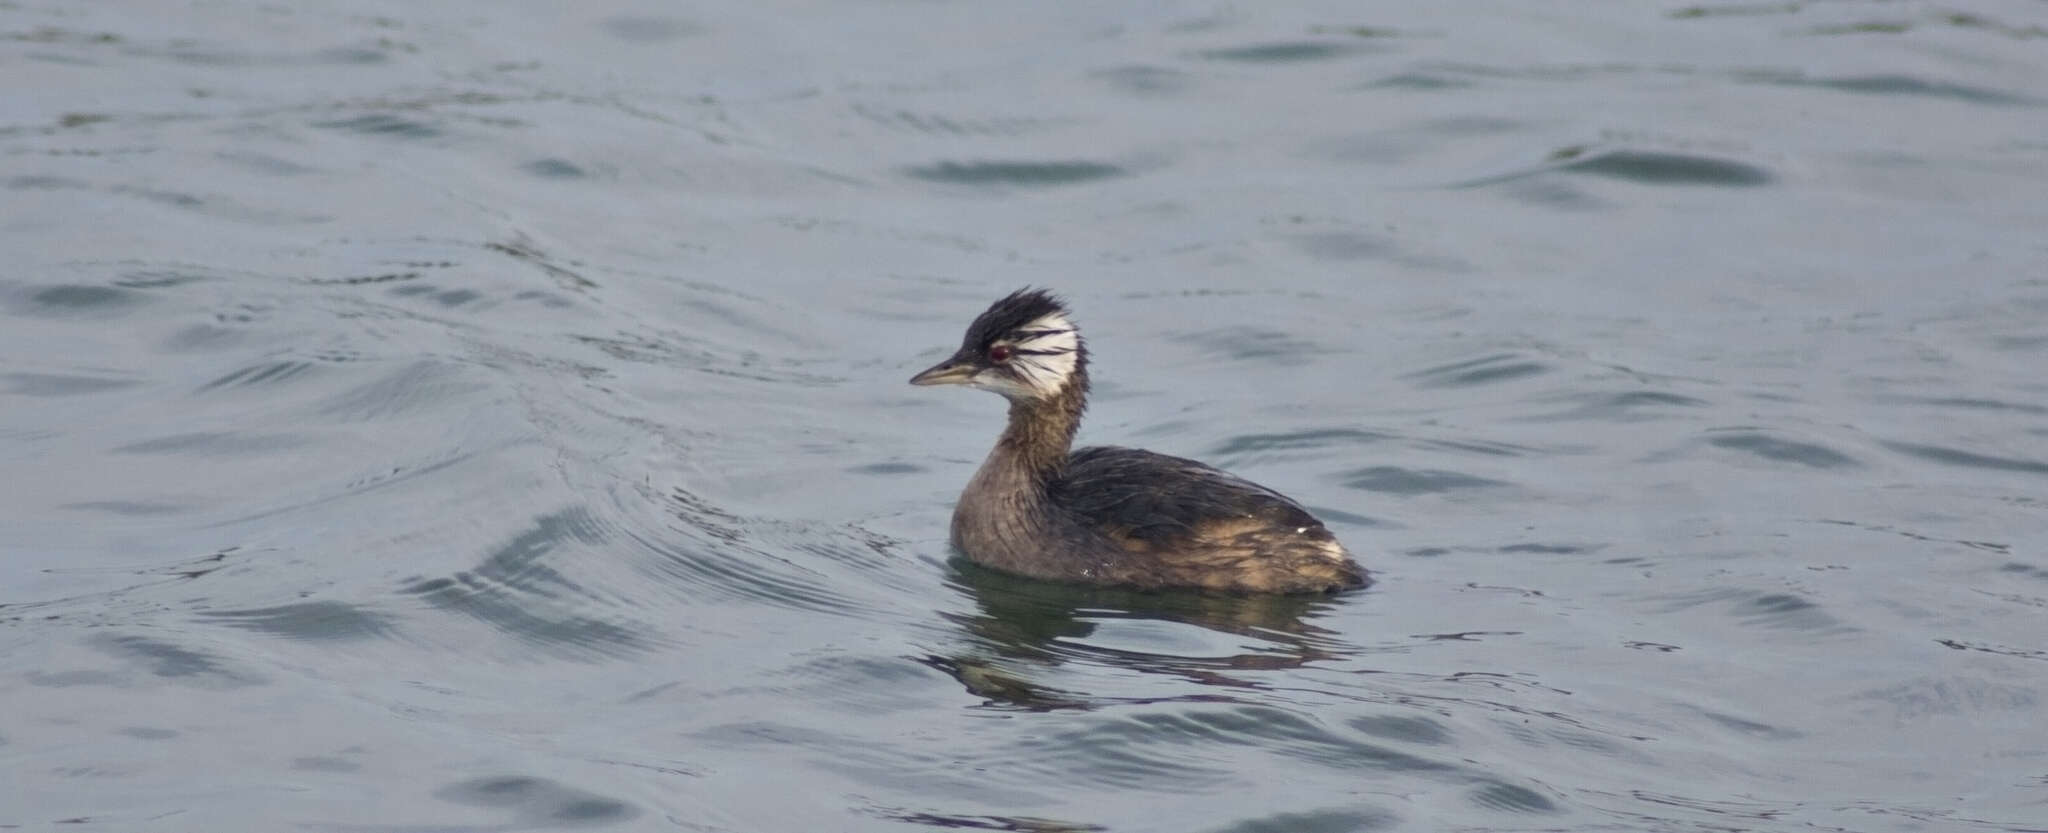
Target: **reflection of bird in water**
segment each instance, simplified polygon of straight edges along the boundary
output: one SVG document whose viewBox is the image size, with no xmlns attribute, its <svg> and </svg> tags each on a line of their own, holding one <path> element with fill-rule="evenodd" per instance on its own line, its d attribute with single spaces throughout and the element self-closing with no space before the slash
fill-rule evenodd
<svg viewBox="0 0 2048 833">
<path fill-rule="evenodd" d="M 1242 593 L 1321 593 L 1365 586 L 1369 579 L 1322 522 L 1284 495 L 1198 462 L 1137 449 L 1110 447 L 1070 449 L 1089 389 L 1086 348 L 1061 301 L 1043 291 L 1021 290 L 998 301 L 972 323 L 958 352 L 910 380 L 917 385 L 959 384 L 999 393 L 1010 401 L 1009 424 L 957 503 L 951 527 L 953 543 L 974 562 L 1016 574 L 1067 582 L 1145 588 L 1193 588 Z"/>
<path fill-rule="evenodd" d="M 1035 710 L 1090 708 L 1105 702 L 1132 703 L 1130 698 L 1107 699 L 1045 687 L 1025 679 L 1022 672 L 1031 665 L 1048 666 L 1083 661 L 1179 678 L 1220 689 L 1257 689 L 1261 683 L 1233 672 L 1292 668 L 1348 655 L 1351 651 L 1328 631 L 1307 621 L 1335 604 L 1325 597 L 1260 595 L 1225 596 L 1187 591 L 1163 592 L 1051 583 L 1010 575 L 955 558 L 953 585 L 974 599 L 976 612 L 944 614 L 972 636 L 975 648 L 952 656 L 927 656 L 921 661 L 954 677 L 969 691 L 996 703 Z M 1104 619 L 1156 620 L 1180 623 L 1261 640 L 1273 649 L 1204 657 L 1156 654 L 1089 644 L 1086 640 Z M 1225 690 L 1155 699 L 1182 701 L 1232 700 Z"/>
</svg>

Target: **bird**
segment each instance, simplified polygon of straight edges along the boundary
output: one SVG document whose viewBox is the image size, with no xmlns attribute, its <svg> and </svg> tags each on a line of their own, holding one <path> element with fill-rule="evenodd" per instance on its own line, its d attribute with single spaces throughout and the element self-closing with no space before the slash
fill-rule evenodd
<svg viewBox="0 0 2048 833">
<path fill-rule="evenodd" d="M 918 386 L 958 385 L 997 393 L 1008 400 L 1008 424 L 957 500 L 950 524 L 950 542 L 966 559 L 988 568 L 1042 580 L 1154 590 L 1189 590 L 1227 594 L 1325 594 L 1367 586 L 1372 580 L 1326 526 L 1301 505 L 1278 492 L 1197 461 L 1139 449 L 1112 446 L 1072 447 L 1089 396 L 1088 350 L 1064 300 L 1046 289 L 1026 287 L 999 299 L 970 323 L 958 351 L 908 380 Z"/>
</svg>

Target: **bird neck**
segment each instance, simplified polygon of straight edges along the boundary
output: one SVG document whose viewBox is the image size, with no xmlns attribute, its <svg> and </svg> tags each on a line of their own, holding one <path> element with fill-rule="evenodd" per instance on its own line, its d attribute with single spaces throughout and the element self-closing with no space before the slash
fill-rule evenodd
<svg viewBox="0 0 2048 833">
<path fill-rule="evenodd" d="M 1086 377 L 1079 377 L 1058 395 L 1043 399 L 1012 399 L 1008 424 L 988 456 L 965 489 L 952 517 L 952 540 L 963 552 L 980 553 L 985 564 L 1028 573 L 1034 560 L 1048 556 L 1042 542 L 1072 524 L 1056 507 L 1051 488 L 1065 472 L 1072 443 L 1086 399 Z"/>
<path fill-rule="evenodd" d="M 996 444 L 995 455 L 1002 458 L 1014 469 L 1029 473 L 1034 481 L 1043 483 L 1064 471 L 1086 401 L 1087 384 L 1085 375 L 1077 374 L 1060 394 L 1045 399 L 1013 400 L 1010 405 L 1008 425 Z"/>
</svg>

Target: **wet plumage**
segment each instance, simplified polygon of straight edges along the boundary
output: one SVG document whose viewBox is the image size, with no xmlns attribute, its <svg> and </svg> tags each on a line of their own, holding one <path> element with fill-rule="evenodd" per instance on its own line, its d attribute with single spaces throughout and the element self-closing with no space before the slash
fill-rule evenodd
<svg viewBox="0 0 2048 833">
<path fill-rule="evenodd" d="M 1324 525 L 1299 504 L 1272 490 L 1198 462 L 1143 450 L 1114 447 L 1070 448 L 1088 392 L 1087 350 L 1063 303 L 1046 291 L 1021 290 L 996 302 L 971 324 L 957 353 L 910 380 L 919 385 L 957 384 L 997 392 L 1010 400 L 1009 424 L 955 506 L 952 541 L 968 558 L 989 567 L 1043 579 L 1150 588 L 1194 588 L 1230 592 L 1326 592 L 1362 586 L 1370 580 Z"/>
</svg>

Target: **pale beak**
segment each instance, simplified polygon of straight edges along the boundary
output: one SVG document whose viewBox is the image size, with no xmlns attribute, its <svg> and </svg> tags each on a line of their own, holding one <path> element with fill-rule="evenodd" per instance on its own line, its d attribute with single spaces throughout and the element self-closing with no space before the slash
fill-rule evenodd
<svg viewBox="0 0 2048 833">
<path fill-rule="evenodd" d="M 908 382 L 913 385 L 928 386 L 956 384 L 968 384 L 978 371 L 971 363 L 954 356 L 912 377 Z"/>
</svg>

